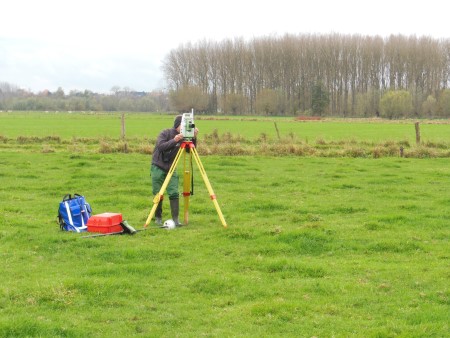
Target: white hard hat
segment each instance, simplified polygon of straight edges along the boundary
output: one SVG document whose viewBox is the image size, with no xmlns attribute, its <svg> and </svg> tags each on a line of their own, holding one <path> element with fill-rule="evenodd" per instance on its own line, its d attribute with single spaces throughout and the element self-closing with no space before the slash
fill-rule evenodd
<svg viewBox="0 0 450 338">
<path fill-rule="evenodd" d="M 169 219 L 164 222 L 163 227 L 167 229 L 174 229 L 176 227 L 175 222 L 171 219 Z"/>
</svg>

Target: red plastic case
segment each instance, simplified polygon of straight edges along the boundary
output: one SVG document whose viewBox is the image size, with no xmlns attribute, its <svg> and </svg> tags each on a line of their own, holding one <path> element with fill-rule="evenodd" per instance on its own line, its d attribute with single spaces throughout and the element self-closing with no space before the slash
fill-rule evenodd
<svg viewBox="0 0 450 338">
<path fill-rule="evenodd" d="M 120 224 L 122 221 L 122 214 L 118 213 L 112 213 L 106 212 L 108 213 L 104 213 L 91 216 L 88 220 L 87 226 L 88 228 L 88 232 L 110 233 L 115 232 L 120 232 L 123 230 Z"/>
</svg>

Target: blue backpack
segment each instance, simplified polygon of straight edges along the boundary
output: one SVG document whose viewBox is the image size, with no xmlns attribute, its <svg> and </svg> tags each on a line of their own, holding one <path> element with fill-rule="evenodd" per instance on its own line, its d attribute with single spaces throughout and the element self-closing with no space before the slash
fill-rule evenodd
<svg viewBox="0 0 450 338">
<path fill-rule="evenodd" d="M 87 231 L 87 222 L 93 212 L 88 202 L 86 202 L 85 197 L 78 194 L 74 194 L 73 198 L 69 193 L 63 197 L 63 201 L 59 203 L 58 216 L 58 220 L 61 230 L 66 231 L 83 232 Z"/>
</svg>

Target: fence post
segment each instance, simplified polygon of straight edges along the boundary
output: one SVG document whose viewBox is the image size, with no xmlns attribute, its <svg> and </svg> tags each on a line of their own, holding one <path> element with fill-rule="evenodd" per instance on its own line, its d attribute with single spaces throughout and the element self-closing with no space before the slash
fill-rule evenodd
<svg viewBox="0 0 450 338">
<path fill-rule="evenodd" d="M 279 141 L 280 139 L 280 135 L 278 127 L 276 122 L 274 122 L 274 124 L 277 134 Z"/>
<path fill-rule="evenodd" d="M 125 116 L 123 112 L 121 115 L 121 137 L 124 142 L 125 139 Z"/>
<path fill-rule="evenodd" d="M 121 115 L 121 138 L 124 144 L 123 145 L 123 152 L 127 153 L 128 151 L 128 147 L 127 143 L 125 139 L 125 115 L 123 112 Z"/>
<path fill-rule="evenodd" d="M 420 143 L 420 127 L 419 122 L 416 122 L 415 124 L 416 140 L 416 144 L 419 145 Z"/>
</svg>

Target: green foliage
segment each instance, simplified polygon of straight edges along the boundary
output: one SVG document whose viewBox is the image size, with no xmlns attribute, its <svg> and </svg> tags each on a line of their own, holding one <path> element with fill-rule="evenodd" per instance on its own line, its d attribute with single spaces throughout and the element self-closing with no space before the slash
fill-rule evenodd
<svg viewBox="0 0 450 338">
<path fill-rule="evenodd" d="M 324 83 L 318 82 L 320 83 L 315 84 L 312 89 L 312 96 L 311 100 L 312 100 L 311 106 L 313 114 L 318 116 L 322 116 L 326 111 L 328 105 L 330 101 L 329 99 L 329 95 L 326 89 L 323 84 Z"/>
<path fill-rule="evenodd" d="M 399 90 L 397 91 L 389 91 L 385 93 L 382 97 L 380 102 L 381 112 L 382 116 L 391 119 L 408 117 L 412 115 L 412 110 L 413 108 L 412 103 L 412 99 L 411 95 L 408 91 L 404 90 Z"/>
</svg>

